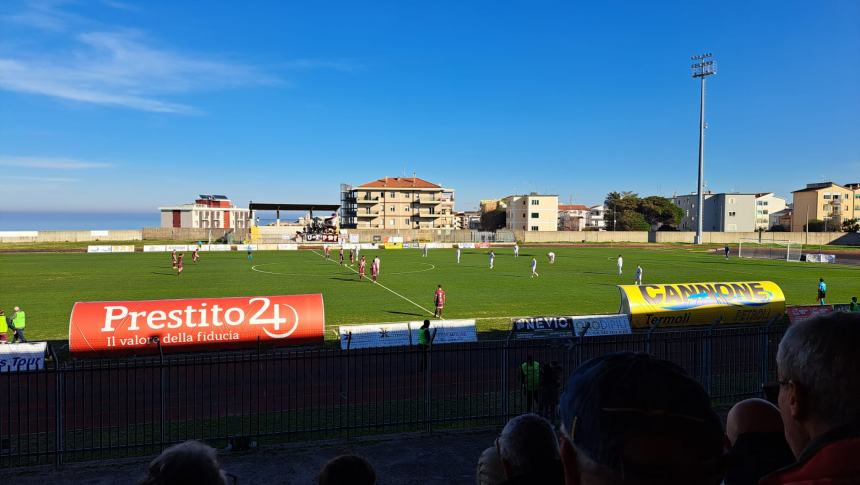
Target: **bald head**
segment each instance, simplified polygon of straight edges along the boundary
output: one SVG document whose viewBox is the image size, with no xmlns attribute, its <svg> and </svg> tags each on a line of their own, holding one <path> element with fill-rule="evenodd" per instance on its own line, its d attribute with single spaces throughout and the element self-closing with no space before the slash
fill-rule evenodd
<svg viewBox="0 0 860 485">
<path fill-rule="evenodd" d="M 748 399 L 735 404 L 730 410 L 727 418 L 726 431 L 727 437 L 733 446 L 739 436 L 748 433 L 759 433 L 768 432 L 783 433 L 784 428 L 779 409 L 768 401 L 761 399 Z"/>
</svg>

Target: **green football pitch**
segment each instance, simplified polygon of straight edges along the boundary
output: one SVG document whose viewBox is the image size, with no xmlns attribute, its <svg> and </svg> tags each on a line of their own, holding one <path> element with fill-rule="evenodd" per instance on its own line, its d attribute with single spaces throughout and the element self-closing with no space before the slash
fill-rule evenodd
<svg viewBox="0 0 860 485">
<path fill-rule="evenodd" d="M 354 270 L 331 260 L 326 260 L 318 250 L 257 252 L 250 262 L 244 252 L 204 252 L 196 265 L 187 257 L 184 274 L 177 276 L 171 268 L 169 253 L 97 254 L 68 253 L 0 254 L 0 273 L 3 277 L 0 307 L 8 312 L 17 304 L 27 312 L 28 339 L 66 339 L 69 314 L 75 301 L 100 301 L 320 293 L 324 295 L 328 339 L 334 338 L 334 330 L 338 325 L 412 320 L 431 316 L 435 287 L 441 283 L 448 294 L 444 318 L 476 318 L 483 338 L 501 337 L 512 316 L 566 315 L 616 312 L 620 302 L 618 284 L 632 284 L 637 264 L 643 266 L 645 283 L 771 280 L 782 286 L 788 304 L 814 304 L 819 276 L 828 283 L 828 303 L 847 303 L 851 296 L 860 296 L 860 268 L 854 266 L 744 259 L 725 260 L 721 255 L 690 248 L 663 248 L 657 249 L 594 247 L 567 248 L 523 247 L 515 259 L 510 248 L 496 249 L 495 269 L 488 268 L 487 250 L 463 250 L 461 262 L 457 264 L 454 250 L 432 249 L 425 259 L 419 250 L 364 250 L 368 263 L 377 254 L 381 259 L 380 285 L 360 280 Z M 531 257 L 537 257 L 539 278 L 530 278 Z M 618 277 L 615 260 L 620 253 L 624 258 L 624 275 Z M 550 266 L 547 261 L 548 250 L 557 253 L 556 263 Z"/>
</svg>

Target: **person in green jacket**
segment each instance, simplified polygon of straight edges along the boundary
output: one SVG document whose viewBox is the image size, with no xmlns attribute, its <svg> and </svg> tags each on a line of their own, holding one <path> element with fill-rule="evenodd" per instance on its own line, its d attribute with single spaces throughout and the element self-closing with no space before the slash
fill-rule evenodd
<svg viewBox="0 0 860 485">
<path fill-rule="evenodd" d="M 0 308 L 0 344 L 4 344 L 8 343 L 7 338 L 8 327 L 7 318 L 4 311 Z"/>
<path fill-rule="evenodd" d="M 24 331 L 26 324 L 26 320 L 25 312 L 15 305 L 13 316 L 11 321 L 14 334 L 12 343 L 23 342 L 21 343 L 26 343 L 27 341 L 24 335 Z"/>
<path fill-rule="evenodd" d="M 855 296 L 856 297 L 852 297 L 849 307 L 850 312 L 860 312 L 860 304 L 858 304 L 857 297 Z"/>
<path fill-rule="evenodd" d="M 540 383 L 540 364 L 534 360 L 533 355 L 528 355 L 526 361 L 521 365 L 520 372 L 520 380 L 526 399 L 527 412 L 531 412 L 533 404 L 537 402 Z"/>
<path fill-rule="evenodd" d="M 419 371 L 424 373 L 427 363 L 427 355 L 432 339 L 430 328 L 430 320 L 424 320 L 423 324 L 418 331 L 418 345 L 420 354 Z"/>
</svg>

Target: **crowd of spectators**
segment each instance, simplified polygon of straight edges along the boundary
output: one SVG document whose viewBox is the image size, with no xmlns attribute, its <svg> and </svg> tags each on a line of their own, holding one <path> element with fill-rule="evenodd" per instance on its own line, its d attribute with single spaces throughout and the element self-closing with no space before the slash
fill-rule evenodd
<svg viewBox="0 0 860 485">
<path fill-rule="evenodd" d="M 704 388 L 676 364 L 642 353 L 622 352 L 591 359 L 571 373 L 557 406 L 559 423 L 557 427 L 544 417 L 529 413 L 510 419 L 494 443 L 478 458 L 476 478 L 477 485 L 552 484 L 566 485 L 649 484 L 707 485 L 860 484 L 860 314 L 836 312 L 792 325 L 781 340 L 777 355 L 778 391 L 775 404 L 761 398 L 740 401 L 727 414 L 725 428 Z M 198 442 L 186 442 L 168 449 L 151 463 L 145 484 L 229 484 L 231 476 L 220 469 L 214 450 Z M 319 485 L 373 485 L 377 479 L 372 465 L 360 456 L 344 455 L 331 460 L 319 473 Z M 533 358 L 523 367 L 526 380 L 532 374 Z"/>
</svg>

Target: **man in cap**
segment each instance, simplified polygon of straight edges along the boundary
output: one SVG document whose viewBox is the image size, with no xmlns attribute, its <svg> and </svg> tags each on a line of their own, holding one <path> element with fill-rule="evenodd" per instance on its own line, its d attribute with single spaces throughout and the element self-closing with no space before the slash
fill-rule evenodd
<svg viewBox="0 0 860 485">
<path fill-rule="evenodd" d="M 567 485 L 591 484 L 656 484 L 719 485 L 724 475 L 724 437 L 721 422 L 711 407 L 710 398 L 703 388 L 677 365 L 643 353 L 622 352 L 592 359 L 578 368 L 570 377 L 559 407 L 561 420 L 561 456 Z"/>
</svg>

